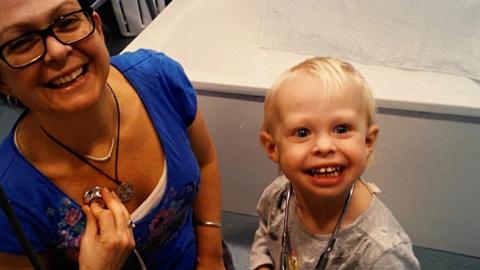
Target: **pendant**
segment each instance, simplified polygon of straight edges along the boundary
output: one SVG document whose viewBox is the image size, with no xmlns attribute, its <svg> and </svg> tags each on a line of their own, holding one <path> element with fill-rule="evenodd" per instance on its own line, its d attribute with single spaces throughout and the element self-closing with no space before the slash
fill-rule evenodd
<svg viewBox="0 0 480 270">
<path fill-rule="evenodd" d="M 117 195 L 123 204 L 127 202 L 132 198 L 134 193 L 134 186 L 126 183 L 121 182 L 123 183 L 119 184 L 116 191 Z"/>
<path fill-rule="evenodd" d="M 290 253 L 287 260 L 288 260 L 288 270 L 298 270 L 300 269 L 298 264 L 298 260 L 294 253 Z"/>
</svg>

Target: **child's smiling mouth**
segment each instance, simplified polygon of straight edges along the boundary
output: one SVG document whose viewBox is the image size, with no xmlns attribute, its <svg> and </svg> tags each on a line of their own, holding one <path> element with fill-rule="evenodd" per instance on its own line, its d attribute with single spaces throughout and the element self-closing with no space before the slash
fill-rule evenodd
<svg viewBox="0 0 480 270">
<path fill-rule="evenodd" d="M 324 178 L 331 177 L 336 177 L 340 175 L 343 172 L 344 168 L 343 166 L 325 166 L 327 167 L 313 168 L 305 171 L 305 173 L 311 176 L 316 177 L 320 177 Z"/>
</svg>

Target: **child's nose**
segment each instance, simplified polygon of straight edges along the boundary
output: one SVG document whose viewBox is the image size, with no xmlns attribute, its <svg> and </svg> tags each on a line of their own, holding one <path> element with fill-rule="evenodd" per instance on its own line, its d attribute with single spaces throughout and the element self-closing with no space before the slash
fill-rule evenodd
<svg viewBox="0 0 480 270">
<path fill-rule="evenodd" d="M 326 156 L 336 152 L 336 147 L 334 141 L 331 137 L 326 135 L 321 135 L 323 136 L 318 136 L 315 141 L 315 144 L 312 149 L 313 154 L 317 155 Z"/>
</svg>

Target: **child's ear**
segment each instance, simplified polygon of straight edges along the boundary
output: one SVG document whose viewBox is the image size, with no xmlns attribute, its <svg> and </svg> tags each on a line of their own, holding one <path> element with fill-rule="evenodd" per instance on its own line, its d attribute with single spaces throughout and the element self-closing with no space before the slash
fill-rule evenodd
<svg viewBox="0 0 480 270">
<path fill-rule="evenodd" d="M 370 156 L 373 151 L 378 135 L 379 131 L 379 127 L 377 125 L 373 125 L 368 128 L 367 135 L 365 139 L 366 147 L 367 145 L 368 156 Z"/>
<path fill-rule="evenodd" d="M 271 134 L 264 131 L 262 131 L 259 136 L 260 141 L 269 159 L 276 163 L 278 163 L 278 149 L 273 140 L 273 138 Z"/>
</svg>

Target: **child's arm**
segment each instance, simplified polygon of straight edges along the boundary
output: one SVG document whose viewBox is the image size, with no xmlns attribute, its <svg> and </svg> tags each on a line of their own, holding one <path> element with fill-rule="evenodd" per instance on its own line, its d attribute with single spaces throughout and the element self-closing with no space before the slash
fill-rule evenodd
<svg viewBox="0 0 480 270">
<path fill-rule="evenodd" d="M 273 261 L 270 254 L 267 243 L 268 241 L 268 237 L 267 224 L 262 216 L 257 206 L 257 211 L 259 212 L 260 216 L 259 226 L 255 234 L 250 255 L 250 263 L 251 269 L 273 269 Z"/>
<path fill-rule="evenodd" d="M 275 206 L 275 202 L 278 201 L 280 194 L 287 182 L 279 177 L 268 186 L 263 192 L 258 202 L 256 209 L 259 215 L 259 225 L 256 231 L 250 255 L 250 269 L 273 269 L 275 260 L 272 257 L 270 248 L 273 243 L 270 238 L 272 233 L 279 233 L 277 232 L 271 232 L 269 227 L 270 221 L 268 220 L 272 217 L 272 212 Z"/>
</svg>

